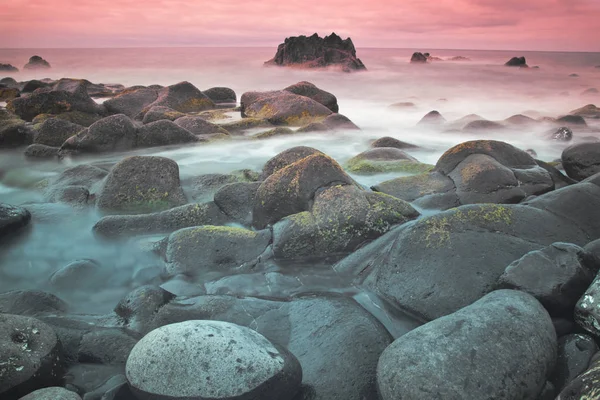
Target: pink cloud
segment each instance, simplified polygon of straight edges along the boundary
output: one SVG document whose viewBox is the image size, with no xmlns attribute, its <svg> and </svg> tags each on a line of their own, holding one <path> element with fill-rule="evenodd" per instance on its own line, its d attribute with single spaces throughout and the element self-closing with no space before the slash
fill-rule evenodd
<svg viewBox="0 0 600 400">
<path fill-rule="evenodd" d="M 244 2 L 236 0 L 202 1 L 168 0 L 123 0 L 116 2 L 101 0 L 82 0 L 77 3 L 66 0 L 5 0 L 0 11 L 0 47 L 89 47 L 223 45 L 241 46 L 248 45 L 276 46 L 287 36 L 317 32 L 323 35 L 334 31 L 343 36 L 351 36 L 357 47 L 462 48 L 480 48 L 600 51 L 598 20 L 600 20 L 600 2 L 593 0 L 440 0 L 433 2 L 429 0 L 350 2 L 346 0 L 271 0 Z"/>
</svg>

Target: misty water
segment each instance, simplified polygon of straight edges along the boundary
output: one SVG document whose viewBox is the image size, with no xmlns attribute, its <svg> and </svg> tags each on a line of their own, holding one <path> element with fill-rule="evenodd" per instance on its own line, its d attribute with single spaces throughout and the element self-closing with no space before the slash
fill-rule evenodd
<svg viewBox="0 0 600 400">
<path fill-rule="evenodd" d="M 283 150 L 300 145 L 315 147 L 342 163 L 368 148 L 370 141 L 383 136 L 391 136 L 421 147 L 408 152 L 422 162 L 435 164 L 444 151 L 461 142 L 481 138 L 502 140 L 524 149 L 534 149 L 542 161 L 556 160 L 568 144 L 549 140 L 547 135 L 556 125 L 540 123 L 534 126 L 509 126 L 500 132 L 468 133 L 460 130 L 464 124 L 446 125 L 443 129 L 416 127 L 417 122 L 429 111 L 437 110 L 450 122 L 474 113 L 488 120 L 501 121 L 519 113 L 535 118 L 558 117 L 587 104 L 600 102 L 600 94 L 582 94 L 586 89 L 600 86 L 600 53 L 569 53 L 439 50 L 426 50 L 439 57 L 466 56 L 470 61 L 442 61 L 424 65 L 412 65 L 408 62 L 413 49 L 358 49 L 357 53 L 369 71 L 349 74 L 332 71 L 314 71 L 262 66 L 274 54 L 275 48 L 170 48 L 164 49 L 0 49 L 0 61 L 21 67 L 32 54 L 40 55 L 52 64 L 52 69 L 45 71 L 24 71 L 10 75 L 18 81 L 47 78 L 84 78 L 96 83 L 119 83 L 126 86 L 159 84 L 168 85 L 187 80 L 202 90 L 217 86 L 231 87 L 239 97 L 246 91 L 282 89 L 299 81 L 309 81 L 337 96 L 340 112 L 360 127 L 360 131 L 294 135 L 257 141 L 239 139 L 171 148 L 154 148 L 119 154 L 102 154 L 50 162 L 25 160 L 22 150 L 5 150 L 0 153 L 0 202 L 26 206 L 35 216 L 27 234 L 12 243 L 3 243 L 0 255 L 0 292 L 15 289 L 37 289 L 51 291 L 73 304 L 78 312 L 102 313 L 111 310 L 123 295 L 160 271 L 161 261 L 148 253 L 144 244 L 162 237 L 143 238 L 119 243 L 100 242 L 93 237 L 91 228 L 101 217 L 92 209 L 76 209 L 60 204 L 45 204 L 38 182 L 58 176 L 65 169 L 80 164 L 91 164 L 108 167 L 129 155 L 157 155 L 171 158 L 178 163 L 182 181 L 207 173 L 227 173 L 241 169 L 260 170 L 266 161 Z M 352 286 L 350 280 L 330 268 L 331 260 L 312 260 L 295 265 L 267 265 L 255 275 L 215 285 L 218 276 L 205 277 L 206 287 L 180 281 L 166 283 L 165 288 L 184 294 L 201 294 L 207 289 L 221 293 L 224 285 L 239 294 L 282 296 L 310 290 L 331 290 L 350 294 L 385 320 L 385 305 L 372 295 Z M 106 276 L 91 286 L 58 290 L 49 286 L 48 279 L 54 271 L 75 259 L 93 258 L 107 270 Z M 352 177 L 367 187 L 401 175 L 394 173 Z M 503 67 L 509 57 L 525 55 L 529 65 L 540 67 L 525 69 Z M 600 136 L 600 120 L 579 131 L 574 129 L 575 137 Z M 283 278 L 276 273 L 284 271 L 299 282 L 281 286 L 290 290 L 269 292 Z M 400 102 L 412 102 L 415 107 L 393 108 L 388 106 Z M 228 120 L 241 118 L 231 113 Z M 429 214 L 436 210 L 419 210 Z"/>
</svg>

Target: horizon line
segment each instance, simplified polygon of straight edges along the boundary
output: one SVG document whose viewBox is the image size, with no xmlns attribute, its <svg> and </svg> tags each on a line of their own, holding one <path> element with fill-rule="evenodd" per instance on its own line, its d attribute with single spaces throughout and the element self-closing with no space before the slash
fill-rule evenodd
<svg viewBox="0 0 600 400">
<path fill-rule="evenodd" d="M 5 50 L 78 50 L 101 49 L 154 49 L 177 48 L 271 48 L 271 46 L 264 45 L 260 46 L 226 45 L 221 46 L 207 45 L 161 45 L 159 46 L 104 46 L 82 47 L 1 47 L 0 51 Z M 534 52 L 561 53 L 600 53 L 600 50 L 595 51 L 585 50 L 540 50 L 518 49 L 498 49 L 462 48 L 431 48 L 423 50 L 423 48 L 403 47 L 384 47 L 362 46 L 355 49 L 387 49 L 426 51 L 436 50 L 455 51 L 487 51 L 491 52 L 495 51 Z"/>
</svg>

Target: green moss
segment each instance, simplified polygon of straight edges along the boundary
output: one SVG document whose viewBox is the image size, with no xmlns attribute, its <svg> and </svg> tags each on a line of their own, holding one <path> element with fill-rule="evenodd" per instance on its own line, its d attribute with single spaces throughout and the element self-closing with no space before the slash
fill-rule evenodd
<svg viewBox="0 0 600 400">
<path fill-rule="evenodd" d="M 416 162 L 408 160 L 375 161 L 374 160 L 352 159 L 345 165 L 345 169 L 350 172 L 357 174 L 372 174 L 394 172 L 398 172 L 415 174 L 419 174 L 431 171 L 434 167 L 433 165 Z"/>
<path fill-rule="evenodd" d="M 184 237 L 192 237 L 198 234 L 206 234 L 211 235 L 226 236 L 231 238 L 250 239 L 254 239 L 257 237 L 257 233 L 253 231 L 246 229 L 234 227 L 221 226 L 207 225 L 197 227 L 183 230 L 180 235 Z"/>
<path fill-rule="evenodd" d="M 194 112 L 206 110 L 215 107 L 214 103 L 210 99 L 206 98 L 192 98 L 184 102 L 183 102 L 176 107 L 177 111 L 184 112 Z"/>
<path fill-rule="evenodd" d="M 272 129 L 252 136 L 253 139 L 264 139 L 279 136 L 283 136 L 287 135 L 294 134 L 294 131 L 288 128 L 282 127 L 279 127 Z"/>
<path fill-rule="evenodd" d="M 56 118 L 64 120 L 86 127 L 103 118 L 101 116 L 94 114 L 90 114 L 78 111 L 73 111 L 71 112 L 66 112 L 58 114 L 39 114 L 32 120 L 33 124 L 39 124 L 47 120 L 52 118 Z"/>
</svg>

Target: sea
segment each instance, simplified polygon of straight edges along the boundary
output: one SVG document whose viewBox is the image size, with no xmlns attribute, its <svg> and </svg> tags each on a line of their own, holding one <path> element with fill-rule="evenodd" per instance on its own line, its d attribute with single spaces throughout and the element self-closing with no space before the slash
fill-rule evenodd
<svg viewBox="0 0 600 400">
<path fill-rule="evenodd" d="M 232 140 L 172 148 L 157 148 L 117 154 L 107 154 L 49 162 L 25 160 L 22 149 L 0 150 L 0 202 L 21 205 L 44 202 L 39 182 L 56 176 L 67 168 L 84 163 L 110 165 L 129 155 L 152 154 L 171 158 L 179 164 L 182 179 L 210 173 L 224 173 L 247 168 L 259 170 L 266 161 L 283 150 L 300 145 L 315 147 L 342 163 L 368 148 L 370 141 L 387 135 L 420 146 L 409 153 L 422 162 L 434 164 L 447 149 L 464 141 L 485 138 L 505 141 L 523 149 L 533 149 L 541 161 L 557 160 L 568 143 L 548 140 L 549 126 L 514 126 L 501 131 L 463 132 L 457 122 L 455 129 L 415 126 L 427 112 L 437 109 L 449 123 L 473 114 L 489 120 L 502 121 L 518 113 L 537 119 L 559 117 L 588 104 L 600 105 L 600 93 L 586 90 L 600 86 L 600 53 L 381 48 L 358 48 L 357 55 L 367 67 L 367 72 L 344 73 L 336 70 L 312 70 L 263 66 L 274 55 L 276 48 L 217 48 L 167 48 L 24 49 L 0 49 L 0 63 L 9 63 L 20 68 L 20 72 L 7 75 L 19 81 L 34 79 L 84 78 L 96 83 L 132 85 L 168 85 L 187 80 L 202 90 L 218 86 L 230 87 L 240 97 L 244 92 L 282 89 L 299 81 L 308 81 L 337 96 L 340 112 L 360 127 L 360 131 L 293 135 L 260 141 Z M 140 270 L 160 263 L 129 243 L 108 244 L 95 240 L 90 229 L 100 217 L 94 210 L 82 211 L 59 205 L 39 205 L 36 219 L 25 238 L 0 245 L 0 292 L 17 289 L 55 290 L 48 285 L 48 277 L 57 269 L 76 259 L 92 258 L 111 271 L 110 278 L 92 290 L 57 292 L 59 296 L 71 298 L 81 312 L 100 313 L 109 311 L 132 286 L 132 276 L 140 275 Z M 327 268 L 311 265 L 296 266 L 307 279 L 301 290 L 348 291 L 358 299 L 370 296 Z M 352 175 L 358 182 L 368 187 L 400 175 L 401 174 Z M 21 69 L 32 55 L 41 56 L 52 65 L 52 69 L 31 71 Z M 426 51 L 443 60 L 419 65 L 408 63 L 413 51 Z M 576 141 L 579 136 L 600 136 L 600 120 L 588 120 L 589 127 L 583 132 L 574 131 Z M 525 56 L 530 68 L 505 68 L 504 63 L 514 56 Z M 398 102 L 413 103 L 412 107 L 389 107 Z M 469 61 L 449 61 L 456 56 L 466 57 Z"/>
</svg>

